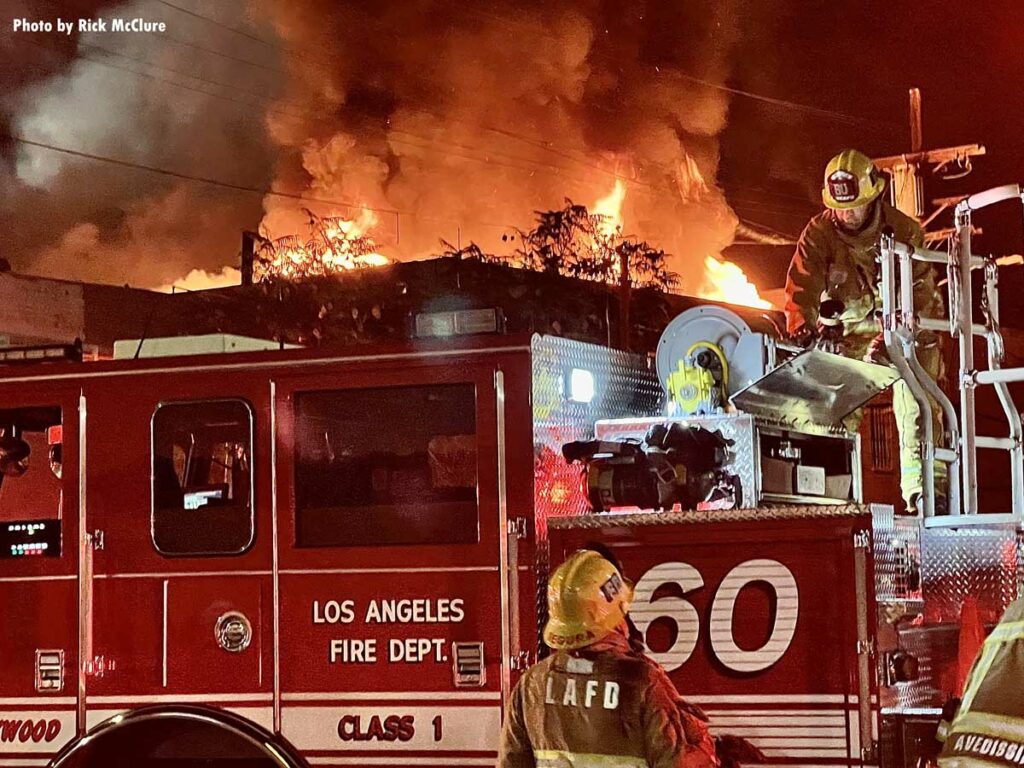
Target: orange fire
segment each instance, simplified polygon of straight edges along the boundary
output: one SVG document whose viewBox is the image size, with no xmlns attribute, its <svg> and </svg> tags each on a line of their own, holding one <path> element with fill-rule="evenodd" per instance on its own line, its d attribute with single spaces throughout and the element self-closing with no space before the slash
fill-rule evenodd
<svg viewBox="0 0 1024 768">
<path fill-rule="evenodd" d="M 590 210 L 590 214 L 597 217 L 596 229 L 601 238 L 606 241 L 610 240 L 621 235 L 623 223 L 622 208 L 626 194 L 626 188 L 621 179 L 616 179 L 614 187 L 608 195 L 598 200 Z"/>
<path fill-rule="evenodd" d="M 384 266 L 392 262 L 377 251 L 378 246 L 369 233 L 378 221 L 374 211 L 363 209 L 355 220 L 338 217 L 319 217 L 310 213 L 311 237 L 304 241 L 296 236 L 285 236 L 269 242 L 261 249 L 257 272 L 258 279 L 270 278 L 297 279 L 328 275 L 359 268 Z"/>
<path fill-rule="evenodd" d="M 758 308 L 771 309 L 773 305 L 759 295 L 757 287 L 751 283 L 740 267 L 732 262 L 721 260 L 709 254 L 705 259 L 704 266 L 705 270 L 702 284 L 698 292 L 701 297 L 712 300 Z"/>
</svg>

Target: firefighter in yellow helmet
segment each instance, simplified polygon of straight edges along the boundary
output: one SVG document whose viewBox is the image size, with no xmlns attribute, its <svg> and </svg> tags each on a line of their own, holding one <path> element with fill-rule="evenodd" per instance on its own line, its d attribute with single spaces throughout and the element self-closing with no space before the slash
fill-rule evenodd
<svg viewBox="0 0 1024 768">
<path fill-rule="evenodd" d="M 582 550 L 569 557 L 552 575 L 548 587 L 549 620 L 544 630 L 544 641 L 555 652 L 528 670 L 514 688 L 507 710 L 500 745 L 498 768 L 716 768 L 715 745 L 699 710 L 684 703 L 664 670 L 630 643 L 626 618 L 632 598 L 632 587 L 611 561 L 594 551 Z"/>
<path fill-rule="evenodd" d="M 869 158 L 859 151 L 848 149 L 835 156 L 826 167 L 822 195 L 825 210 L 810 220 L 801 235 L 787 275 L 785 312 L 789 334 L 798 338 L 827 338 L 839 343 L 839 351 L 847 357 L 885 362 L 887 358 L 880 336 L 880 268 L 877 259 L 880 236 L 887 227 L 892 229 L 897 240 L 920 247 L 925 237 L 920 225 L 881 198 L 886 184 Z M 893 407 L 900 439 L 901 492 L 910 512 L 915 511 L 922 489 L 922 425 L 920 408 L 902 379 L 893 388 Z M 934 270 L 926 263 L 914 262 L 915 307 L 920 316 L 944 317 L 943 299 L 936 288 Z M 918 357 L 926 371 L 935 378 L 940 370 L 940 357 L 937 338 L 927 331 L 918 335 Z M 938 509 L 945 503 L 945 486 L 939 482 L 936 495 Z M 856 431 L 860 418 L 859 412 L 847 421 L 847 427 Z M 936 477 L 942 479 L 946 474 L 944 465 L 936 461 Z"/>
</svg>

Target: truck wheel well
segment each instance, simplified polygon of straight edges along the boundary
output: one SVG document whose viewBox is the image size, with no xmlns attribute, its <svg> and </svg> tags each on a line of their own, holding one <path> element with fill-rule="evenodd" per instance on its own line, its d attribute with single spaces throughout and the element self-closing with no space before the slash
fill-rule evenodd
<svg viewBox="0 0 1024 768">
<path fill-rule="evenodd" d="M 291 745 L 252 722 L 233 713 L 201 706 L 144 707 L 113 717 L 93 729 L 84 737 L 68 744 L 51 763 L 52 768 L 124 768 L 141 764 L 159 766 L 162 762 L 180 768 L 216 766 L 222 768 L 307 768 L 307 763 Z"/>
</svg>

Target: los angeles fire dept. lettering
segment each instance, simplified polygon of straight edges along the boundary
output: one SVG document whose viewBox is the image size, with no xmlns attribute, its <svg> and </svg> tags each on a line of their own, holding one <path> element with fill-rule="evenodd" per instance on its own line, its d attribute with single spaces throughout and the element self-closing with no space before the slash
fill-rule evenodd
<svg viewBox="0 0 1024 768">
<path fill-rule="evenodd" d="M 43 719 L 0 719 L 0 742 L 52 742 L 61 731 L 61 722 L 56 719 L 47 720 Z"/>
<path fill-rule="evenodd" d="M 340 718 L 338 725 L 338 735 L 344 741 L 397 741 L 406 742 L 411 740 L 415 734 L 415 721 L 412 715 L 393 715 L 382 718 L 378 715 L 373 715 L 366 724 L 364 729 L 362 717 L 356 715 L 345 715 Z"/>
<path fill-rule="evenodd" d="M 465 619 L 464 602 L 463 598 L 440 598 L 436 599 L 418 598 L 416 599 L 373 599 L 367 605 L 364 617 L 365 623 L 411 624 L 416 623 L 460 623 Z M 356 607 L 354 600 L 329 600 L 322 602 L 315 599 L 312 604 L 312 619 L 314 624 L 348 624 L 355 621 Z"/>
<path fill-rule="evenodd" d="M 364 612 L 359 611 L 355 600 L 313 600 L 311 606 L 312 624 L 353 624 L 361 612 L 366 624 L 430 624 L 461 623 L 465 618 L 464 600 L 460 598 L 418 598 L 414 599 L 373 599 L 368 602 Z M 328 657 L 330 664 L 376 664 L 379 656 L 386 650 L 388 663 L 448 662 L 445 651 L 446 637 L 403 637 L 379 640 L 375 638 L 337 638 L 329 640 Z"/>
<path fill-rule="evenodd" d="M 444 650 L 445 642 L 444 638 L 391 638 L 387 644 L 389 662 L 417 663 L 430 660 L 440 663 L 448 660 Z M 378 650 L 376 639 L 331 639 L 329 654 L 331 663 L 376 663 Z"/>
</svg>

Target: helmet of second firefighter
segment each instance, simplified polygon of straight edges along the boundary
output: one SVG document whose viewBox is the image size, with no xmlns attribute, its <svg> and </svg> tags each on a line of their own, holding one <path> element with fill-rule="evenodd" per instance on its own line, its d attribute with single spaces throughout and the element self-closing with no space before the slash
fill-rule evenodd
<svg viewBox="0 0 1024 768">
<path fill-rule="evenodd" d="M 625 580 L 613 564 L 595 551 L 581 550 L 570 556 L 551 576 L 548 586 L 549 619 L 544 630 L 544 642 L 555 650 L 571 650 L 591 645 L 609 634 L 626 617 L 633 595 L 632 583 Z"/>
</svg>

